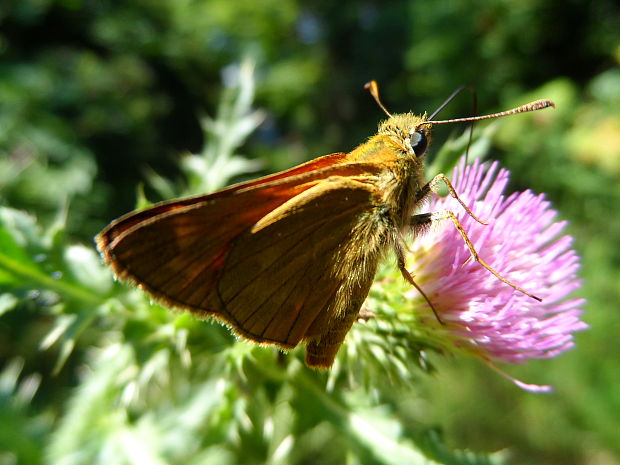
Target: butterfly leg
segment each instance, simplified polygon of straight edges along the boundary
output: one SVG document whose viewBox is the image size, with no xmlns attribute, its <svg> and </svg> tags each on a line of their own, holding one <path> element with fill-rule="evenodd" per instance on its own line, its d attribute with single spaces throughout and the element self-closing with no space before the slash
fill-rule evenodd
<svg viewBox="0 0 620 465">
<path fill-rule="evenodd" d="M 460 198 L 457 194 L 453 186 L 449 180 L 444 174 L 441 173 L 436 175 L 433 179 L 422 187 L 418 192 L 416 196 L 415 203 L 416 205 L 429 195 L 432 192 L 437 193 L 439 189 L 439 185 L 442 183 L 446 186 L 451 196 L 458 201 L 465 210 L 469 216 L 479 223 L 484 225 L 488 225 L 488 223 L 478 218 Z"/>
<path fill-rule="evenodd" d="M 430 299 L 418 284 L 414 281 L 413 277 L 406 267 L 405 256 L 403 249 L 400 243 L 397 243 L 395 249 L 397 257 L 397 261 L 399 269 L 402 275 L 405 279 L 407 281 L 418 290 L 418 291 L 428 303 L 436 318 L 440 324 L 444 324 L 437 312 L 431 300 Z M 415 218 L 421 215 L 417 215 L 413 217 Z"/>
<path fill-rule="evenodd" d="M 415 229 L 419 229 L 427 227 L 432 223 L 448 219 L 451 220 L 464 241 L 473 259 L 486 269 L 498 279 L 518 291 L 540 302 L 542 299 L 532 294 L 521 287 L 513 283 L 501 275 L 482 259 L 480 257 L 460 222 L 454 213 L 450 209 L 436 212 L 414 215 L 411 219 L 410 225 Z"/>
</svg>

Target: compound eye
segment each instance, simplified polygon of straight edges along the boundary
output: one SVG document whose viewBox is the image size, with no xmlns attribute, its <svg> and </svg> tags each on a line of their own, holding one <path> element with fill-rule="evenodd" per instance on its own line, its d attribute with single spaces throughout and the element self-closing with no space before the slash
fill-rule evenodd
<svg viewBox="0 0 620 465">
<path fill-rule="evenodd" d="M 425 134 L 419 131 L 414 131 L 410 136 L 410 142 L 416 156 L 419 157 L 425 154 L 428 143 L 427 136 L 426 138 Z"/>
</svg>

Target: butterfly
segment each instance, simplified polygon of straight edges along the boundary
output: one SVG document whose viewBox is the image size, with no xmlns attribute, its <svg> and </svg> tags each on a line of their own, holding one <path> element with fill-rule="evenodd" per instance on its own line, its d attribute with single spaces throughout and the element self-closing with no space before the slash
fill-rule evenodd
<svg viewBox="0 0 620 465">
<path fill-rule="evenodd" d="M 417 285 L 405 267 L 403 238 L 421 231 L 434 221 L 450 219 L 460 231 L 474 259 L 505 283 L 534 298 L 538 298 L 504 278 L 479 258 L 456 217 L 450 212 L 416 213 L 424 200 L 444 184 L 470 215 L 481 222 L 458 197 L 447 177 L 440 173 L 427 183 L 424 177 L 424 160 L 434 124 L 485 119 L 554 106 L 550 100 L 540 100 L 503 112 L 481 116 L 438 121 L 411 113 L 391 115 L 380 102 L 376 83 L 372 80 L 367 87 L 388 118 L 380 124 L 376 134 L 349 153 L 333 153 L 281 172 L 238 184 L 210 194 L 162 202 L 144 210 L 130 213 L 114 221 L 96 236 L 97 248 L 120 280 L 131 282 L 167 306 L 186 310 L 201 318 L 215 317 L 243 338 L 258 344 L 272 344 L 286 351 L 306 343 L 305 364 L 315 368 L 330 368 L 348 332 L 358 317 L 380 262 L 389 251 L 394 251 L 402 276 L 419 290 L 432 307 L 432 302 Z"/>
</svg>

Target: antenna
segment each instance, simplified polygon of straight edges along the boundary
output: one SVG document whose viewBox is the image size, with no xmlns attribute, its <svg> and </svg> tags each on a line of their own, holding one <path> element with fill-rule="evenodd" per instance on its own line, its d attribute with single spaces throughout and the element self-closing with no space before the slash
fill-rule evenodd
<svg viewBox="0 0 620 465">
<path fill-rule="evenodd" d="M 474 115 L 477 111 L 477 99 L 476 92 L 475 88 L 468 86 L 462 85 L 455 90 L 454 90 L 450 96 L 427 118 L 431 120 L 438 114 L 457 96 L 464 90 L 468 90 L 472 93 L 474 105 Z"/>
<path fill-rule="evenodd" d="M 371 81 L 365 84 L 364 88 L 368 90 L 375 100 L 378 105 L 384 112 L 388 117 L 392 116 L 384 106 L 380 100 L 378 86 L 375 80 L 371 80 Z"/>
<path fill-rule="evenodd" d="M 555 105 L 551 100 L 537 100 L 521 106 L 508 110 L 496 113 L 485 115 L 460 118 L 434 121 L 430 120 L 420 124 L 439 124 L 476 121 L 506 116 L 514 114 L 535 111 L 550 107 L 555 108 Z"/>
</svg>

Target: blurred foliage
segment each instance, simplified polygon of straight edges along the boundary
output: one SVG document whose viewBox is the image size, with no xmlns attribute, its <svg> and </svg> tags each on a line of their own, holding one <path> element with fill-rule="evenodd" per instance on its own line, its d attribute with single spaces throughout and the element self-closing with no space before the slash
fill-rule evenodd
<svg viewBox="0 0 620 465">
<path fill-rule="evenodd" d="M 614 0 L 429 2 L 415 1 L 375 2 L 174 0 L 117 2 L 91 0 L 4 0 L 0 6 L 0 441 L 0 463 L 423 463 L 582 463 L 620 463 L 619 319 L 619 302 L 620 169 L 620 10 Z M 577 336 L 577 348 L 560 358 L 510 369 L 523 380 L 556 385 L 556 393 L 544 397 L 522 392 L 480 364 L 420 354 L 416 339 L 391 338 L 405 322 L 375 321 L 357 325 L 331 374 L 307 372 L 297 357 L 235 341 L 224 328 L 153 306 L 141 292 L 113 282 L 92 248 L 92 236 L 112 218 L 148 201 L 213 189 L 222 184 L 290 166 L 317 155 L 350 149 L 371 135 L 382 115 L 362 87 L 371 78 L 380 81 L 384 103 L 392 111 L 432 111 L 458 84 L 472 84 L 478 89 L 478 111 L 496 111 L 540 97 L 555 100 L 557 109 L 476 126 L 475 155 L 489 152 L 512 171 L 514 188 L 546 192 L 570 225 L 583 261 L 584 295 L 590 302 L 585 318 L 592 329 Z M 442 112 L 442 118 L 472 113 L 471 99 L 461 95 Z M 438 128 L 431 152 L 437 153 L 452 128 Z M 444 146 L 444 152 L 462 146 L 462 136 Z M 254 80 L 248 78 L 247 56 L 255 63 Z M 382 297 L 374 290 L 371 303 L 381 307 Z"/>
</svg>

